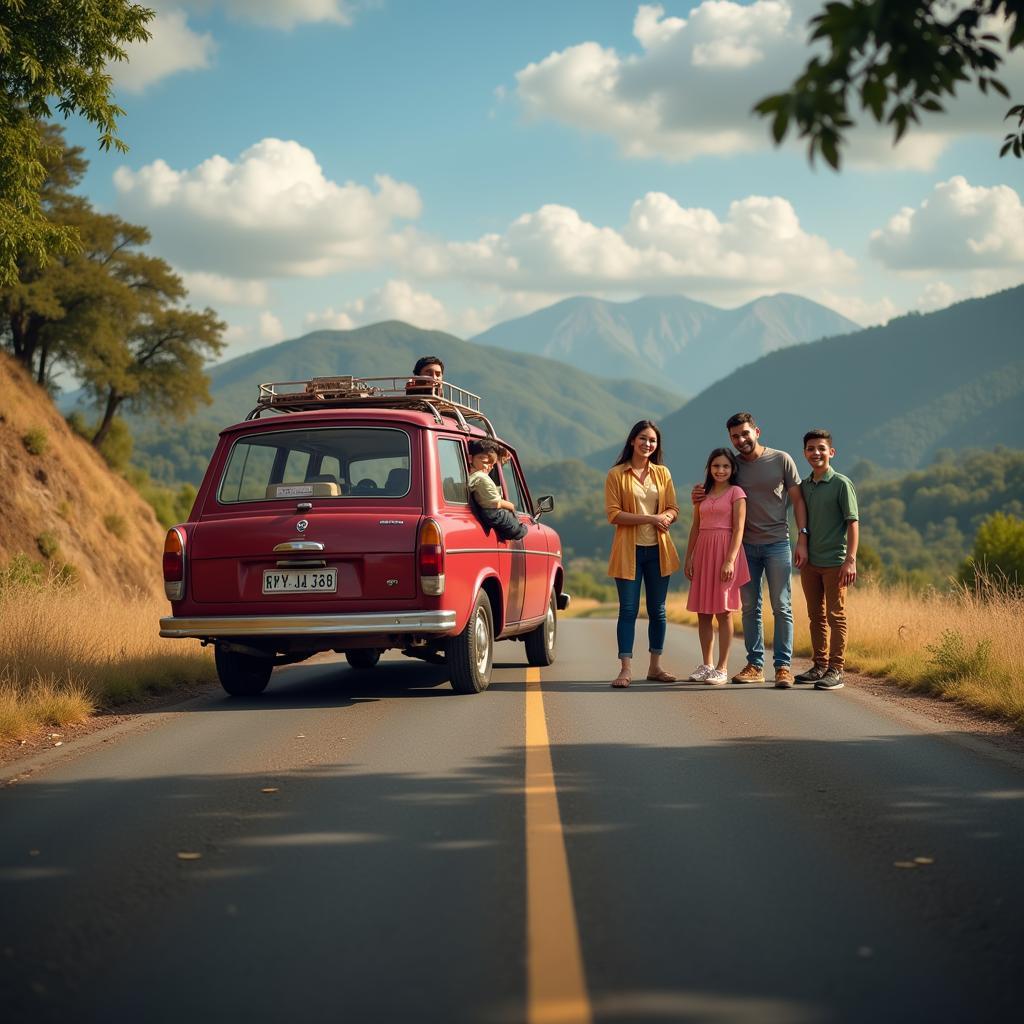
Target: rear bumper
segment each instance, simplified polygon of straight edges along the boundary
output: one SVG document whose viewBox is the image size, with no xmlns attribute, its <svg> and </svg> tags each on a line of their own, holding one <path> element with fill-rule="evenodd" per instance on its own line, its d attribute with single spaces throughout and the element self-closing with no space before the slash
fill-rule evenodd
<svg viewBox="0 0 1024 1024">
<path fill-rule="evenodd" d="M 448 634 L 456 627 L 456 613 L 453 609 L 418 612 L 256 616 L 167 617 L 160 619 L 160 636 L 166 638 L 189 638 L 285 636 L 353 636 L 387 634 Z"/>
</svg>

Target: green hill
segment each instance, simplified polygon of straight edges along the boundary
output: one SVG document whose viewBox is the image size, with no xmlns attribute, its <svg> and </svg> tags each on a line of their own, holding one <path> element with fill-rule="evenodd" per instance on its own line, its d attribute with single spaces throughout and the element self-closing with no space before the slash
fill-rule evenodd
<svg viewBox="0 0 1024 1024">
<path fill-rule="evenodd" d="M 1024 451 L 997 447 L 994 451 L 940 452 L 937 460 L 925 468 L 891 480 L 865 482 L 857 486 L 862 520 L 862 567 L 892 581 L 908 577 L 911 581 L 940 584 L 954 572 L 970 552 L 979 524 L 994 511 L 1024 517 Z"/>
<path fill-rule="evenodd" d="M 1024 314 L 1024 285 L 926 315 L 913 314 L 891 321 L 888 325 L 776 351 L 734 372 L 661 421 L 667 461 L 677 481 L 688 483 L 700 479 L 709 450 L 728 443 L 724 423 L 730 414 L 744 409 L 756 415 L 764 444 L 789 451 L 802 466 L 800 451 L 803 432 L 818 425 L 832 430 L 837 450 L 836 468 L 846 472 L 863 458 L 892 473 L 926 466 L 938 451 L 989 447 L 1014 439 L 1014 430 L 1024 426 L 1024 347 L 1021 343 Z M 586 459 L 594 467 L 607 467 L 614 445 Z"/>
<path fill-rule="evenodd" d="M 134 420 L 135 461 L 159 480 L 198 483 L 221 427 L 241 419 L 255 406 L 259 383 L 341 374 L 381 376 L 409 373 L 418 355 L 435 354 L 445 361 L 448 379 L 483 396 L 484 409 L 498 432 L 517 448 L 527 464 L 581 456 L 619 440 L 638 418 L 661 415 L 680 406 L 679 395 L 634 381 L 609 382 L 548 359 L 479 346 L 441 332 L 423 330 L 398 322 L 386 322 L 349 331 L 320 331 L 244 355 L 214 367 L 210 372 L 213 404 L 184 424 Z"/>
</svg>

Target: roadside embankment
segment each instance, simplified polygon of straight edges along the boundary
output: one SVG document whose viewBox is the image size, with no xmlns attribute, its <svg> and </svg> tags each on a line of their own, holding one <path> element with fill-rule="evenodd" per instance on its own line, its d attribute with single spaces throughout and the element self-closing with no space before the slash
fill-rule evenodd
<svg viewBox="0 0 1024 1024">
<path fill-rule="evenodd" d="M 78 586 L 54 576 L 42 577 L 17 559 L 0 571 L 0 742 L 27 740 L 48 727 L 67 727 L 85 721 L 98 710 L 111 708 L 152 694 L 215 680 L 213 658 L 194 641 L 165 640 L 158 637 L 158 618 L 166 612 L 166 602 L 150 594 L 113 593 L 102 588 Z"/>
</svg>

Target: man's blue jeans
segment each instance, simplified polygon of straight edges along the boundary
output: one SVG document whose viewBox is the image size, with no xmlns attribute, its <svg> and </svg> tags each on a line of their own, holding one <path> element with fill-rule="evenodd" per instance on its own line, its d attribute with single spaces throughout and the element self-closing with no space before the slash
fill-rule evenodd
<svg viewBox="0 0 1024 1024">
<path fill-rule="evenodd" d="M 615 579 L 619 600 L 619 613 L 617 623 L 618 658 L 632 658 L 636 621 L 639 611 L 641 584 L 645 587 L 648 621 L 649 651 L 654 654 L 662 654 L 667 629 L 665 604 L 671 576 L 660 576 L 659 549 L 657 545 L 636 547 L 636 572 L 633 580 Z"/>
<path fill-rule="evenodd" d="M 774 614 L 774 667 L 789 666 L 792 658 L 793 622 L 791 602 L 792 552 L 788 540 L 765 544 L 742 544 L 752 579 L 741 588 L 743 630 L 748 663 L 763 669 L 765 653 L 762 614 L 762 577 L 767 577 L 770 603 Z"/>
</svg>

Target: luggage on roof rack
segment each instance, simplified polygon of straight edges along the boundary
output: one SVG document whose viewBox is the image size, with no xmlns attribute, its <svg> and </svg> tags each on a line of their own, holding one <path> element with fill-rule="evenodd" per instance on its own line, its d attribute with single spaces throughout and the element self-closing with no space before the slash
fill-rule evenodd
<svg viewBox="0 0 1024 1024">
<path fill-rule="evenodd" d="M 491 437 L 497 436 L 487 417 L 482 413 L 480 396 L 448 382 L 438 382 L 430 377 L 414 376 L 360 378 L 350 375 L 318 377 L 302 381 L 271 382 L 260 385 L 257 406 L 247 415 L 246 420 L 258 418 L 263 411 L 270 410 L 283 413 L 310 411 L 316 409 L 358 407 L 413 408 L 432 413 L 437 423 L 442 424 L 444 415 L 452 416 L 463 430 L 469 431 L 469 420 L 476 422 Z"/>
</svg>

